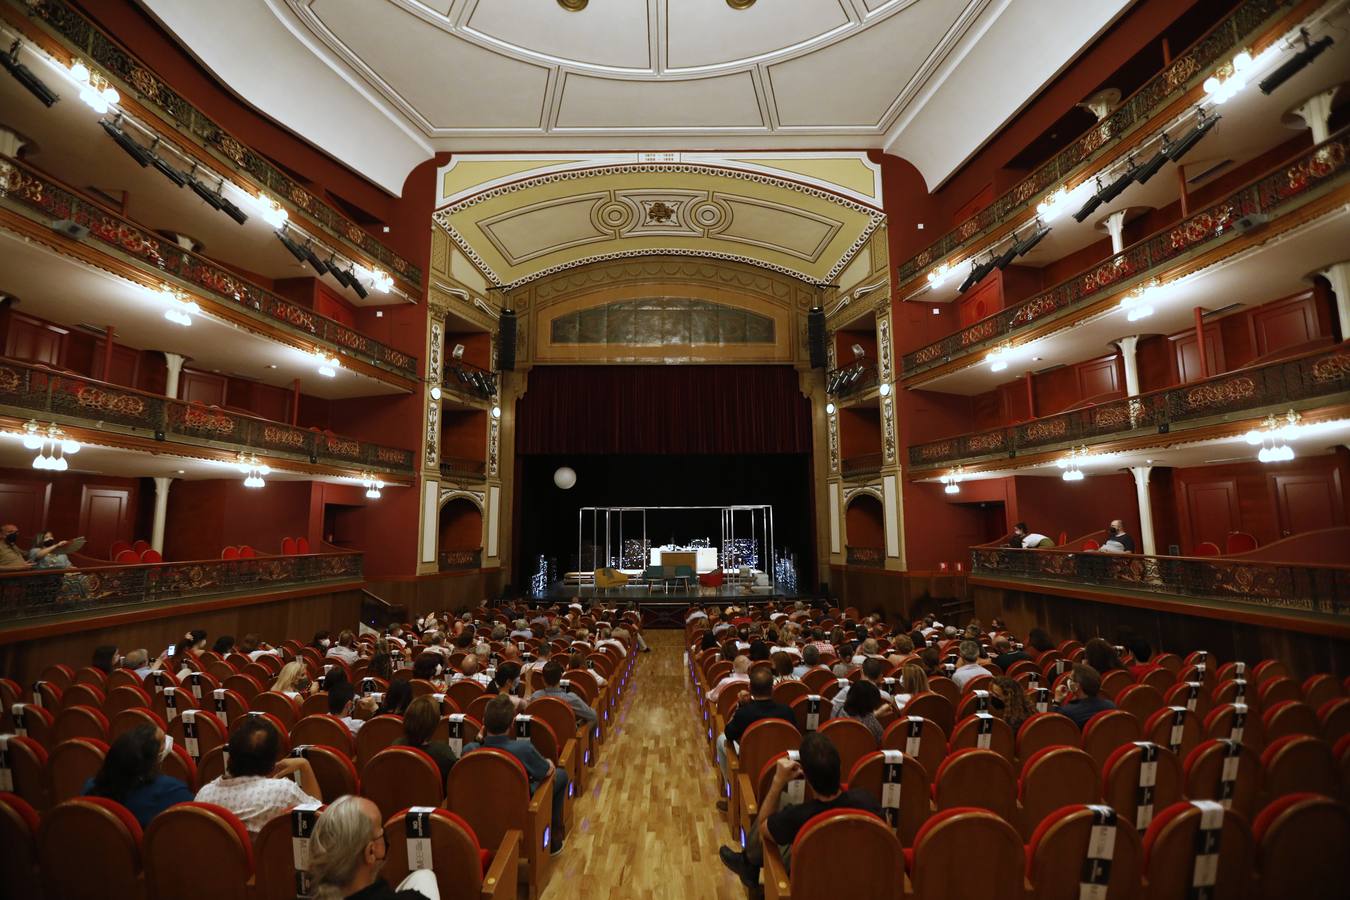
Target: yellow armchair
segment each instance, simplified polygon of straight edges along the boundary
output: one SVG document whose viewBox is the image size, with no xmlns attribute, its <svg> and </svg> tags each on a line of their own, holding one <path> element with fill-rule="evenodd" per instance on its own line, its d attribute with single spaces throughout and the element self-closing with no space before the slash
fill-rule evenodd
<svg viewBox="0 0 1350 900">
<path fill-rule="evenodd" d="M 593 585 L 597 591 L 624 587 L 629 582 L 629 576 L 612 568 L 598 568 L 593 571 Z"/>
</svg>

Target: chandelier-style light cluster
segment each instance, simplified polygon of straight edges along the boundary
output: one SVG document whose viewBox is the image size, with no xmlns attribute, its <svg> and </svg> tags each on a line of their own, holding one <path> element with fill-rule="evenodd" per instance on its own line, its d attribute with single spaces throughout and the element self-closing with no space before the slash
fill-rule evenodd
<svg viewBox="0 0 1350 900">
<path fill-rule="evenodd" d="M 312 355 L 318 373 L 323 376 L 332 378 L 336 376 L 337 369 L 341 368 L 340 362 L 336 355 L 327 352 L 322 350 L 316 350 Z"/>
<path fill-rule="evenodd" d="M 1298 437 L 1303 427 L 1300 423 L 1301 416 L 1292 409 L 1282 416 L 1272 414 L 1265 419 L 1261 428 L 1251 430 L 1244 435 L 1247 443 L 1253 446 L 1259 446 L 1258 459 L 1263 463 L 1283 462 L 1293 460 L 1296 454 L 1288 442 Z"/>
<path fill-rule="evenodd" d="M 1127 320 L 1131 322 L 1137 321 L 1153 314 L 1155 310 L 1153 304 L 1158 296 L 1162 285 L 1155 279 L 1137 287 L 1128 293 L 1121 299 L 1120 308 L 1127 311 Z"/>
<path fill-rule="evenodd" d="M 1057 465 L 1063 472 L 1061 478 L 1067 482 L 1073 482 L 1082 481 L 1085 476 L 1081 469 L 1081 463 L 1090 454 L 1086 445 L 1075 448 L 1071 448 L 1068 456 L 1057 461 Z"/>
<path fill-rule="evenodd" d="M 78 84 L 80 100 L 101 115 L 107 113 L 111 106 L 120 103 L 120 94 L 103 77 L 93 75 L 82 60 L 76 59 L 69 69 L 70 78 Z"/>
<path fill-rule="evenodd" d="M 182 291 L 166 286 L 151 292 L 156 298 L 165 304 L 164 319 L 185 327 L 192 325 L 192 314 L 201 315 L 201 310 L 197 303 L 189 298 Z"/>
<path fill-rule="evenodd" d="M 257 455 L 240 452 L 236 464 L 241 473 L 245 473 L 244 486 L 251 488 L 260 488 L 265 486 L 264 476 L 270 473 L 270 467 L 261 461 Z"/>
<path fill-rule="evenodd" d="M 66 457 L 78 453 L 81 448 L 80 442 L 68 437 L 55 423 L 50 423 L 44 428 L 35 420 L 31 420 L 24 425 L 23 445 L 28 449 L 41 451 L 33 460 L 32 466 L 37 469 L 56 471 L 66 471 L 69 467 Z"/>
<path fill-rule="evenodd" d="M 362 473 L 363 484 L 366 489 L 365 497 L 369 499 L 379 499 L 381 496 L 381 490 L 385 484 L 380 480 L 372 472 L 366 471 Z"/>
<path fill-rule="evenodd" d="M 944 492 L 948 494 L 956 494 L 960 492 L 959 484 L 963 480 L 964 474 L 963 466 L 958 466 L 949 473 L 941 477 L 941 482 L 944 486 Z"/>
</svg>

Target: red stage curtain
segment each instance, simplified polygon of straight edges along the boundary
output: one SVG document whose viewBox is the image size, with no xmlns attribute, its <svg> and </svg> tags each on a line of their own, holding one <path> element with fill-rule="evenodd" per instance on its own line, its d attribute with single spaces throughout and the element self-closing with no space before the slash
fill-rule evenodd
<svg viewBox="0 0 1350 900">
<path fill-rule="evenodd" d="M 519 454 L 586 454 L 811 453 L 811 405 L 800 391 L 797 371 L 787 366 L 713 366 L 699 365 L 631 366 L 536 366 L 530 371 L 527 391 L 517 406 L 516 449 Z"/>
</svg>

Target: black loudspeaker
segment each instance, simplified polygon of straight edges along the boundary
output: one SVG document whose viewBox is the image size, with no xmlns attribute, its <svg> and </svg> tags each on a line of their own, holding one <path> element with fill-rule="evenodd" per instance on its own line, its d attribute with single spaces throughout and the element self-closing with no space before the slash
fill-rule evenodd
<svg viewBox="0 0 1350 900">
<path fill-rule="evenodd" d="M 811 368 L 826 368 L 828 361 L 826 338 L 826 317 L 822 307 L 814 307 L 808 311 L 808 341 Z"/>
<path fill-rule="evenodd" d="M 499 371 L 514 371 L 517 339 L 517 318 L 513 309 L 507 309 L 502 311 L 499 322 L 497 362 Z"/>
</svg>

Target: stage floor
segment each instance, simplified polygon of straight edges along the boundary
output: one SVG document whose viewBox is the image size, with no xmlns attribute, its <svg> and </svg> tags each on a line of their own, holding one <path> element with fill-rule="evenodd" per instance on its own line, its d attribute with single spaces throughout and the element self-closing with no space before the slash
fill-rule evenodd
<svg viewBox="0 0 1350 900">
<path fill-rule="evenodd" d="M 668 592 L 641 587 L 617 588 L 598 592 L 589 585 L 568 584 L 560 581 L 554 584 L 547 594 L 534 600 L 534 604 L 546 604 L 579 602 L 588 607 L 593 604 L 624 606 L 634 602 L 643 615 L 644 627 L 650 628 L 683 627 L 683 612 L 693 603 L 724 606 L 733 605 L 753 606 L 773 601 L 811 600 L 811 595 L 784 592 L 773 587 L 749 589 L 733 586 L 714 588 L 697 587 L 686 590 L 675 588 Z"/>
</svg>

